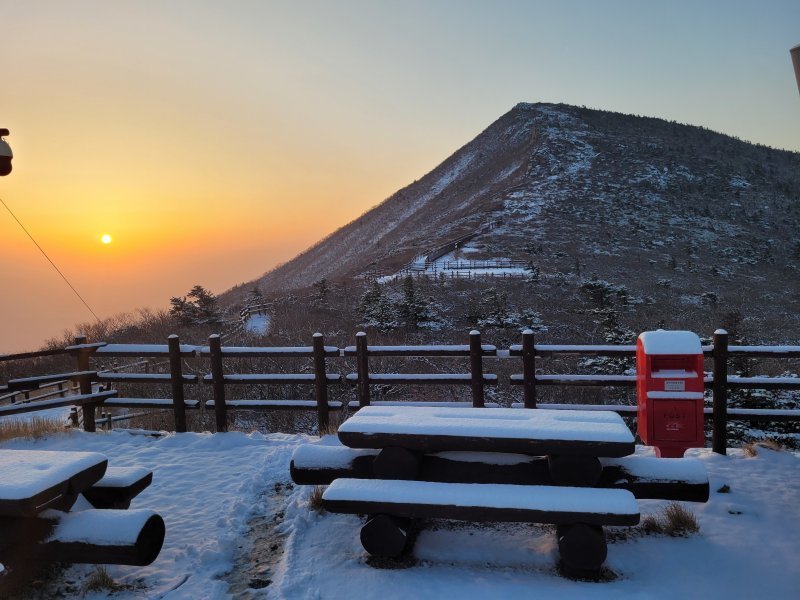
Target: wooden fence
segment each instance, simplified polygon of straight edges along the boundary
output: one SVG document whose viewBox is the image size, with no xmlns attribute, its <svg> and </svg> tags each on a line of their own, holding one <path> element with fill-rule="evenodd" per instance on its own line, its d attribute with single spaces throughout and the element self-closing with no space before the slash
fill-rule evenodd
<svg viewBox="0 0 800 600">
<path fill-rule="evenodd" d="M 499 384 L 498 375 L 484 372 L 485 358 L 517 360 L 522 372 L 510 375 L 509 384 L 522 387 L 522 401 L 511 406 L 530 409 L 541 408 L 595 410 L 604 409 L 635 417 L 636 405 L 600 404 L 541 404 L 536 401 L 539 386 L 635 387 L 635 375 L 542 374 L 540 359 L 563 356 L 633 358 L 637 347 L 621 345 L 552 345 L 535 343 L 533 331 L 525 330 L 520 343 L 503 351 L 482 342 L 479 331 L 470 332 L 468 345 L 370 346 L 365 333 L 356 334 L 356 345 L 346 347 L 326 346 L 322 334 L 314 334 L 310 347 L 250 347 L 222 346 L 220 335 L 211 335 L 208 346 L 181 345 L 176 335 L 169 336 L 167 345 L 87 343 L 86 338 L 76 338 L 75 344 L 57 352 L 0 356 L 2 361 L 68 352 L 75 359 L 76 371 L 9 380 L 0 390 L 3 398 L 67 381 L 77 383 L 77 395 L 65 395 L 66 387 L 59 390 L 59 398 L 50 399 L 56 392 L 0 407 L 0 416 L 37 411 L 58 406 L 80 406 L 85 431 L 96 431 L 96 408 L 171 409 L 177 433 L 186 431 L 186 410 L 214 409 L 217 431 L 228 431 L 228 410 L 315 410 L 320 430 L 327 428 L 330 411 L 374 405 L 370 391 L 371 385 L 418 385 L 469 386 L 472 407 L 498 406 L 485 401 L 485 387 Z M 712 345 L 702 347 L 705 356 L 713 361 L 712 371 L 705 376 L 705 386 L 712 391 L 712 406 L 704 409 L 713 422 L 712 450 L 725 454 L 728 421 L 799 421 L 799 409 L 728 408 L 728 389 L 800 390 L 800 377 L 742 377 L 729 375 L 732 358 L 800 359 L 800 346 L 728 346 L 728 334 L 721 330 L 714 333 Z M 461 373 L 376 373 L 369 370 L 372 357 L 424 358 L 443 357 L 468 359 Z M 228 393 L 229 386 L 250 385 L 293 385 L 313 387 L 313 393 L 305 400 L 230 399 Z M 229 369 L 231 358 L 308 359 L 309 365 L 300 373 L 240 373 Z M 110 386 L 126 383 L 170 385 L 170 398 L 144 398 L 120 397 Z M 185 398 L 185 385 L 210 384 L 213 398 L 203 403 Z M 349 402 L 329 401 L 328 386 L 350 384 L 355 389 L 355 400 Z M 208 368 L 202 376 L 183 373 L 183 361 L 188 358 L 208 359 Z M 92 369 L 92 361 L 132 357 L 145 360 L 110 369 Z M 329 359 L 355 358 L 355 373 L 329 372 Z M 153 364 L 170 367 L 167 373 L 150 372 Z M 419 405 L 456 405 L 464 403 L 408 402 Z M 145 372 L 125 372 L 127 368 L 144 365 Z"/>
</svg>

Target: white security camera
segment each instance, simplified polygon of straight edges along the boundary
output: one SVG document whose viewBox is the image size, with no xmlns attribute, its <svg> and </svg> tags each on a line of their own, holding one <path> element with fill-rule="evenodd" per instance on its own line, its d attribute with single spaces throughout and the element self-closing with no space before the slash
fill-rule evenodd
<svg viewBox="0 0 800 600">
<path fill-rule="evenodd" d="M 0 176 L 8 175 L 12 170 L 11 161 L 13 157 L 13 154 L 9 144 L 1 137 L 9 135 L 9 129 L 0 129 Z"/>
</svg>

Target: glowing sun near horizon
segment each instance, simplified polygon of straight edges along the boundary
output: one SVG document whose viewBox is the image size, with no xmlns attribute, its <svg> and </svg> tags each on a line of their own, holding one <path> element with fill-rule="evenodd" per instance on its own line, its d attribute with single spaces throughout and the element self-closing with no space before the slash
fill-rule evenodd
<svg viewBox="0 0 800 600">
<path fill-rule="evenodd" d="M 110 244 L 112 241 L 112 236 L 106 233 L 102 235 L 100 239 L 103 244 Z"/>
</svg>

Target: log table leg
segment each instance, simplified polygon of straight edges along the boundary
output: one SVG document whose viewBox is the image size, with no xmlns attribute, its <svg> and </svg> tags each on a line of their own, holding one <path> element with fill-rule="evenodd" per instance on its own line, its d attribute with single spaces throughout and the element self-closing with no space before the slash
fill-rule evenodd
<svg viewBox="0 0 800 600">
<path fill-rule="evenodd" d="M 580 578 L 595 578 L 599 575 L 601 567 L 607 556 L 607 545 L 603 527 L 581 523 L 566 525 L 560 525 L 557 529 L 557 537 L 562 569 L 566 576 Z"/>
<path fill-rule="evenodd" d="M 362 528 L 360 534 L 360 539 L 363 547 L 370 555 L 390 558 L 399 556 L 404 550 L 409 540 L 410 520 L 382 514 L 371 516 Z"/>
<path fill-rule="evenodd" d="M 602 473 L 602 465 L 597 457 L 587 456 L 559 455 L 548 455 L 548 465 L 552 483 L 559 486 L 590 487 L 595 486 L 599 480 Z"/>
<path fill-rule="evenodd" d="M 379 454 L 374 459 L 372 468 L 375 477 L 379 479 L 408 480 L 412 480 L 416 479 L 419 473 L 420 465 L 420 457 L 414 453 L 402 447 L 388 447 L 381 450 Z"/>
</svg>

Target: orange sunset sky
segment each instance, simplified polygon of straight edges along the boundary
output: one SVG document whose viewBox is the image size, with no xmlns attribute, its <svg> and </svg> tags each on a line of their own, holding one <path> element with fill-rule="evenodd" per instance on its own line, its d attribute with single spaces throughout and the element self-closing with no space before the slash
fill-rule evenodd
<svg viewBox="0 0 800 600">
<path fill-rule="evenodd" d="M 799 42 L 800 6 L 795 2 L 670 3 L 667 7 L 635 2 L 341 2 L 0 1 L 0 127 L 10 128 L 15 171 L 0 180 L 0 194 L 101 318 L 140 307 L 167 308 L 169 298 L 199 283 L 217 293 L 264 273 L 423 175 L 519 101 L 558 101 L 688 122 L 780 148 L 800 150 L 800 104 L 787 50 Z M 91 316 L 0 205 L 0 352 L 29 350 Z M 114 238 L 110 245 L 99 242 L 106 232 Z"/>
</svg>

